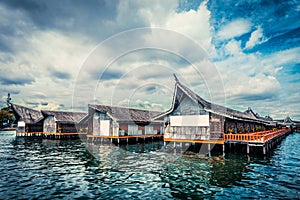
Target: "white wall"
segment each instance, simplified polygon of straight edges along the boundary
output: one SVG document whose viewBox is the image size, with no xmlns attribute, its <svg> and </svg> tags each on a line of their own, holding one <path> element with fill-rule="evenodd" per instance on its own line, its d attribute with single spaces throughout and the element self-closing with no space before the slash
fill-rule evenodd
<svg viewBox="0 0 300 200">
<path fill-rule="evenodd" d="M 173 126 L 200 126 L 204 127 L 209 126 L 209 115 L 185 115 L 181 116 L 170 116 L 170 125 Z"/>
<path fill-rule="evenodd" d="M 109 136 L 110 134 L 110 120 L 100 120 L 100 135 L 103 136 Z"/>
</svg>

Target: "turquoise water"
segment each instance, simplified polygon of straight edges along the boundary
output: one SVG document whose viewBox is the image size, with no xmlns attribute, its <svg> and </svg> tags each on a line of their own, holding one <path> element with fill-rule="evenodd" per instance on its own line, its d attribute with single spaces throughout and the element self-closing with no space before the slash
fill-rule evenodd
<svg viewBox="0 0 300 200">
<path fill-rule="evenodd" d="M 269 199 L 291 199 L 300 198 L 300 133 L 291 134 L 278 145 L 269 158 L 262 159 L 239 155 L 232 155 L 205 157 L 194 155 L 186 155 L 166 153 L 162 151 L 162 143 L 133 145 L 119 147 L 107 144 L 99 145 L 85 145 L 80 141 L 59 141 L 23 138 L 15 138 L 14 132 L 0 132 L 0 139 L 0 199 L 131 199 L 135 198 L 142 199 L 201 199 L 205 198 L 226 199 L 254 198 Z"/>
</svg>

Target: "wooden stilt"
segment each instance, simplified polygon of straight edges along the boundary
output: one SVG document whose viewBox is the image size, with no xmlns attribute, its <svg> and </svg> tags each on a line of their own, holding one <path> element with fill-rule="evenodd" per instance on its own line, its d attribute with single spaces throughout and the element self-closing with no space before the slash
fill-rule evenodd
<svg viewBox="0 0 300 200">
<path fill-rule="evenodd" d="M 247 144 L 247 154 L 251 153 L 250 152 L 250 147 L 248 142 Z"/>
</svg>

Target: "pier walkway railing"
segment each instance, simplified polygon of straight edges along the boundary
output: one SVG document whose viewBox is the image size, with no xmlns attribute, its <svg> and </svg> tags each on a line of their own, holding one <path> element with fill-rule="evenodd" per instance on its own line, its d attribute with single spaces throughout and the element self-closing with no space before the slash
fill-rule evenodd
<svg viewBox="0 0 300 200">
<path fill-rule="evenodd" d="M 290 131 L 290 129 L 283 128 L 283 129 L 276 130 L 272 130 L 249 133 L 235 134 L 223 134 L 223 137 L 225 141 L 234 141 L 253 142 L 257 142 L 264 143 L 278 136 L 286 133 Z"/>
</svg>

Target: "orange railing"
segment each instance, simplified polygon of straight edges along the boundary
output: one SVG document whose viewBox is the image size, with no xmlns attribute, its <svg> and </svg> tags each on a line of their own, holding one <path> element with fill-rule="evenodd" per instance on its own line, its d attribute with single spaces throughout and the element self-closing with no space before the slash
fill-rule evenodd
<svg viewBox="0 0 300 200">
<path fill-rule="evenodd" d="M 278 130 L 272 130 L 255 132 L 251 133 L 233 134 L 223 134 L 223 137 L 225 141 L 231 140 L 232 141 L 245 141 L 249 142 L 250 141 L 261 142 L 265 142 L 271 139 L 287 132 L 291 130 L 287 129 L 280 129 Z"/>
</svg>

